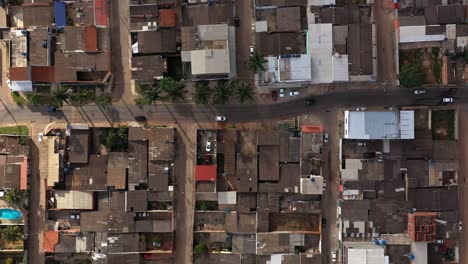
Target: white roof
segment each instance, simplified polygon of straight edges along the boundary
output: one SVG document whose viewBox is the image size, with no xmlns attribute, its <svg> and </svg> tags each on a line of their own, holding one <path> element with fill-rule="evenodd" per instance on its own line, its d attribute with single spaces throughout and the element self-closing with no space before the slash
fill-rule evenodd
<svg viewBox="0 0 468 264">
<path fill-rule="evenodd" d="M 341 178 L 344 180 L 358 180 L 358 171 L 361 170 L 362 170 L 362 164 L 361 159 L 345 159 L 345 169 L 341 169 Z"/>
<path fill-rule="evenodd" d="M 308 5 L 320 6 L 327 5 L 333 5 L 331 4 L 335 5 L 335 0 L 308 0 Z"/>
<path fill-rule="evenodd" d="M 333 81 L 349 81 L 349 72 L 348 59 L 348 55 L 344 55 L 340 54 L 337 57 L 336 54 L 332 57 L 332 70 L 333 78 L 332 76 Z"/>
<path fill-rule="evenodd" d="M 412 242 L 411 245 L 411 252 L 414 254 L 415 258 L 412 262 L 412 264 L 427 264 L 428 262 L 427 242 Z"/>
<path fill-rule="evenodd" d="M 255 24 L 255 31 L 258 32 L 267 32 L 268 30 L 268 26 L 266 25 L 268 25 L 266 20 L 262 20 L 264 21 L 256 21 Z"/>
<path fill-rule="evenodd" d="M 426 26 L 422 25 L 423 26 L 408 26 L 400 27 L 400 37 L 399 42 L 402 43 L 422 42 L 433 41 L 440 41 L 445 39 L 445 35 L 444 34 L 436 35 L 426 35 Z"/>
<path fill-rule="evenodd" d="M 397 111 L 345 111 L 344 138 L 353 139 L 414 139 L 414 111 L 403 111 L 400 113 Z"/>
<path fill-rule="evenodd" d="M 303 194 L 310 194 L 321 195 L 323 192 L 323 177 L 321 176 L 317 176 L 313 175 L 309 178 L 301 178 L 300 185 L 300 193 Z"/>
<path fill-rule="evenodd" d="M 278 59 L 278 65 L 277 67 L 279 72 L 277 75 L 280 81 L 311 81 L 311 59 L 309 54 L 303 54 L 298 57 L 281 58 L 281 55 Z"/>
<path fill-rule="evenodd" d="M 91 192 L 77 191 L 73 190 L 65 191 L 57 190 L 53 192 L 56 200 L 56 209 L 66 209 L 87 210 L 93 210 L 93 193 Z"/>
<path fill-rule="evenodd" d="M 213 25 L 198 25 L 198 29 L 199 37 L 201 41 L 207 41 L 224 40 L 228 40 L 228 25 L 226 24 L 217 24 Z"/>
<path fill-rule="evenodd" d="M 217 74 L 230 73 L 230 58 L 228 49 L 206 49 L 204 50 L 196 50 L 190 51 L 191 65 L 192 75 L 206 74 Z"/>
<path fill-rule="evenodd" d="M 378 246 L 371 242 L 353 242 L 351 243 L 345 243 L 346 251 L 347 249 L 348 264 L 385 264 L 385 260 L 384 249 L 383 247 Z"/>
<path fill-rule="evenodd" d="M 457 42 L 457 47 L 466 47 L 468 43 L 468 36 L 463 36 L 465 37 L 458 37 L 456 38 Z"/>
<path fill-rule="evenodd" d="M 218 204 L 227 205 L 236 204 L 237 200 L 236 201 L 236 196 L 237 192 L 233 191 L 229 192 L 219 192 L 218 195 Z"/>
<path fill-rule="evenodd" d="M 7 83 L 11 91 L 24 92 L 32 92 L 33 90 L 32 85 L 32 81 L 28 80 L 22 81 L 11 81 L 9 79 Z"/>
</svg>

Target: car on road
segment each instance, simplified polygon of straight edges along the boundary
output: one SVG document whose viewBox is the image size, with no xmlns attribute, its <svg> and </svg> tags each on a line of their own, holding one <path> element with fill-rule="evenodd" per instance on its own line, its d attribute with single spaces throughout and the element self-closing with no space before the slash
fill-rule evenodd
<svg viewBox="0 0 468 264">
<path fill-rule="evenodd" d="M 298 91 L 290 91 L 289 94 L 289 96 L 296 96 L 300 95 L 300 92 Z"/>
<path fill-rule="evenodd" d="M 459 232 L 462 232 L 462 223 L 463 222 L 459 221 Z"/>
<path fill-rule="evenodd" d="M 273 101 L 277 101 L 278 97 L 278 91 L 274 90 L 272 91 L 271 92 L 271 96 Z"/>
<path fill-rule="evenodd" d="M 142 123 L 146 123 L 147 122 L 147 118 L 144 116 L 135 116 L 135 120 L 138 122 Z"/>
<path fill-rule="evenodd" d="M 285 96 L 285 92 L 284 89 L 280 89 L 279 97 L 280 95 L 280 97 L 284 97 Z"/>
<path fill-rule="evenodd" d="M 356 111 L 365 111 L 368 109 L 365 107 L 360 107 L 356 108 Z"/>
<path fill-rule="evenodd" d="M 254 55 L 255 51 L 255 50 L 254 46 L 250 46 L 250 50 L 249 48 L 250 52 L 250 56 L 252 57 Z"/>
<path fill-rule="evenodd" d="M 332 262 L 336 262 L 337 260 L 337 255 L 336 251 L 335 251 L 331 253 Z"/>
<path fill-rule="evenodd" d="M 216 116 L 216 121 L 218 122 L 222 122 L 226 121 L 226 117 L 224 116 Z"/>
<path fill-rule="evenodd" d="M 47 112 L 56 112 L 57 110 L 57 108 L 53 106 L 49 106 L 47 110 Z"/>
<path fill-rule="evenodd" d="M 206 152 L 210 152 L 211 151 L 211 147 L 212 145 L 211 140 L 207 140 L 206 143 L 206 147 L 205 148 Z"/>
<path fill-rule="evenodd" d="M 446 97 L 442 98 L 442 103 L 446 104 L 451 103 L 453 103 L 454 99 L 450 97 Z"/>
<path fill-rule="evenodd" d="M 328 133 L 324 133 L 323 138 L 324 143 L 327 143 L 329 139 L 329 134 Z"/>
<path fill-rule="evenodd" d="M 234 20 L 234 25 L 235 27 L 239 27 L 240 25 L 240 20 L 238 16 L 236 16 L 232 19 Z"/>
<path fill-rule="evenodd" d="M 325 228 L 327 223 L 325 218 L 322 218 L 322 228 Z"/>
<path fill-rule="evenodd" d="M 308 99 L 304 101 L 304 105 L 307 106 L 311 106 L 314 102 L 314 100 L 312 99 Z"/>
<path fill-rule="evenodd" d="M 44 134 L 45 133 L 42 132 L 38 133 L 38 142 L 41 143 L 43 142 L 43 138 Z"/>
<path fill-rule="evenodd" d="M 325 192 L 327 184 L 327 182 L 324 178 L 323 180 L 323 189 L 322 187 L 323 192 Z"/>
<path fill-rule="evenodd" d="M 423 89 L 416 89 L 415 91 L 414 89 L 414 94 L 419 95 L 428 93 L 427 92 L 427 91 Z"/>
</svg>

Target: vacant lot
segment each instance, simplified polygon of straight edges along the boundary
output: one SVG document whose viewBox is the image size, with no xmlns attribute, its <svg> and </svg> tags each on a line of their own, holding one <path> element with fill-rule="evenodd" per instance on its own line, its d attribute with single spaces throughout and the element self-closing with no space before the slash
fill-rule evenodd
<svg viewBox="0 0 468 264">
<path fill-rule="evenodd" d="M 269 213 L 269 226 L 270 232 L 279 231 L 311 231 L 309 232 L 319 231 L 320 219 L 319 214 L 299 213 Z"/>
<path fill-rule="evenodd" d="M 438 110 L 436 111 L 432 111 L 432 123 L 431 121 L 432 127 L 432 136 L 434 140 L 454 140 L 454 126 L 455 114 L 454 110 Z"/>
</svg>

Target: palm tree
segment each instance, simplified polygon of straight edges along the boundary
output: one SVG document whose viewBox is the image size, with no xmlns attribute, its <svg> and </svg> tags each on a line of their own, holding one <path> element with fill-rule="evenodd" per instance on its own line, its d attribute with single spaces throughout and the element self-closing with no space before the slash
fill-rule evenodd
<svg viewBox="0 0 468 264">
<path fill-rule="evenodd" d="M 206 104 L 210 101 L 209 100 L 211 93 L 211 88 L 206 84 L 208 83 L 200 81 L 202 82 L 196 82 L 195 85 L 195 96 L 194 94 L 195 102 L 198 104 Z"/>
<path fill-rule="evenodd" d="M 249 83 L 242 83 L 244 82 L 237 84 L 237 89 L 235 93 L 236 99 L 241 103 L 243 103 L 247 101 L 252 101 L 254 98 L 255 93 L 252 87 Z"/>
<path fill-rule="evenodd" d="M 165 93 L 165 98 L 170 102 L 176 102 L 184 99 L 185 90 L 185 86 L 182 82 L 178 82 L 173 79 L 173 78 L 169 77 L 165 77 L 159 81 L 159 86 L 161 89 L 161 91 Z"/>
<path fill-rule="evenodd" d="M 147 86 L 149 87 L 145 87 L 140 93 L 140 96 L 141 94 L 142 98 L 137 98 L 136 101 L 137 104 L 146 105 L 150 105 L 154 103 L 161 98 L 160 93 L 161 92 L 159 87 L 157 86 Z"/>
<path fill-rule="evenodd" d="M 24 203 L 25 196 L 26 196 L 24 192 L 20 190 L 16 189 L 13 189 L 6 192 L 5 197 L 6 201 L 10 204 L 15 205 L 19 207 L 23 205 Z"/>
<path fill-rule="evenodd" d="M 254 73 L 257 73 L 259 70 L 264 71 L 265 71 L 263 64 L 267 62 L 267 60 L 260 54 L 259 54 L 256 50 L 248 60 L 247 63 L 248 68 Z"/>
<path fill-rule="evenodd" d="M 229 99 L 232 94 L 232 83 L 229 83 L 225 81 L 218 81 L 214 87 L 213 96 L 213 100 L 215 104 L 225 104 Z"/>
<path fill-rule="evenodd" d="M 42 95 L 36 92 L 34 92 L 28 96 L 28 104 L 30 105 L 37 106 L 43 104 L 43 99 Z"/>
<path fill-rule="evenodd" d="M 58 87 L 53 91 L 52 92 L 52 101 L 54 105 L 62 107 L 64 102 L 68 102 L 69 97 L 70 97 L 69 93 L 69 89 L 66 87 L 60 86 L 62 87 Z"/>
<path fill-rule="evenodd" d="M 89 102 L 93 99 L 94 95 L 93 91 L 89 89 L 84 88 L 80 88 L 80 89 L 71 95 L 71 99 L 76 102 L 79 104 L 77 105 L 82 105 Z"/>
<path fill-rule="evenodd" d="M 4 240 L 8 242 L 15 242 L 23 239 L 23 232 L 19 227 L 19 226 L 10 225 L 5 228 L 4 228 L 0 231 L 1 237 Z"/>
</svg>

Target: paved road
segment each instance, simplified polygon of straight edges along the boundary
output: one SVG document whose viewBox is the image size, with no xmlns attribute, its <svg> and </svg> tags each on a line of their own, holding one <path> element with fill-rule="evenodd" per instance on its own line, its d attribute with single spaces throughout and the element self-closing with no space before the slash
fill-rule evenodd
<svg viewBox="0 0 468 264">
<path fill-rule="evenodd" d="M 249 81 L 253 80 L 253 75 L 246 66 L 250 51 L 248 47 L 253 46 L 253 39 L 252 18 L 253 14 L 251 6 L 251 0 L 243 0 L 241 1 L 235 1 L 236 15 L 239 17 L 240 25 L 236 30 L 236 54 L 237 72 L 238 76 L 237 79 L 245 81 Z"/>
<path fill-rule="evenodd" d="M 460 259 L 459 263 L 466 263 L 467 254 L 468 250 L 468 231 L 467 233 L 468 225 L 468 185 L 466 181 L 466 176 L 465 176 L 468 172 L 468 164 L 467 160 L 468 154 L 468 136 L 466 132 L 468 129 L 468 106 L 465 105 L 459 108 L 458 122 L 459 126 L 459 170 L 460 179 L 459 180 L 459 210 L 460 216 L 462 223 L 463 228 L 463 232 L 460 237 L 460 241 L 459 249 Z"/>
<path fill-rule="evenodd" d="M 387 9 L 389 6 L 393 6 L 393 1 L 385 0 L 376 0 L 374 6 L 374 15 L 376 24 L 377 42 L 377 71 L 378 81 L 381 83 L 385 83 L 391 87 L 395 86 L 396 74 L 396 55 L 394 33 L 394 18 L 392 13 Z"/>
<path fill-rule="evenodd" d="M 337 92 L 313 97 L 315 104 L 308 107 L 304 106 L 302 99 L 282 103 L 263 105 L 246 105 L 204 106 L 189 104 L 167 105 L 163 104 L 141 107 L 120 102 L 115 104 L 110 109 L 102 109 L 94 104 L 81 107 L 65 106 L 59 111 L 55 113 L 47 113 L 45 107 L 24 108 L 0 104 L 0 122 L 9 124 L 16 123 L 34 123 L 47 124 L 53 122 L 81 123 L 85 122 L 92 126 L 103 125 L 112 125 L 134 121 L 135 116 L 144 115 L 150 120 L 169 123 L 208 123 L 213 122 L 216 115 L 225 115 L 228 122 L 248 122 L 290 117 L 308 113 L 319 112 L 339 108 L 349 108 L 359 106 L 377 107 L 388 106 L 410 106 L 425 105 L 434 106 L 440 104 L 440 98 L 444 95 L 449 95 L 455 98 L 455 104 L 468 104 L 468 93 L 464 93 L 459 89 L 432 89 L 425 95 L 414 95 L 411 89 L 397 88 L 385 91 L 374 89 L 368 89 L 349 92 Z"/>
</svg>

